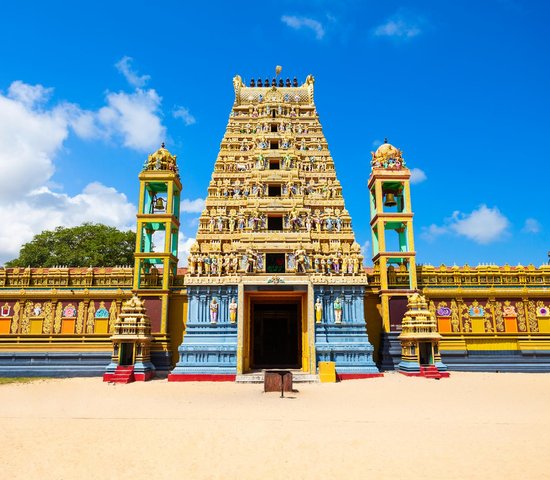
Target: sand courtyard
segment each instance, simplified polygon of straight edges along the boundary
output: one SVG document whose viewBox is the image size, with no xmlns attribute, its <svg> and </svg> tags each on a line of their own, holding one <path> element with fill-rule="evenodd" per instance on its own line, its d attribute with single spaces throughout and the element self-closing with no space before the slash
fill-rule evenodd
<svg viewBox="0 0 550 480">
<path fill-rule="evenodd" d="M 162 380 L 124 385 L 105 384 L 98 378 L 48 379 L 29 383 L 0 385 L 0 424 L 2 479 L 170 478 L 191 479 L 363 479 L 368 478 L 423 479 L 506 478 L 529 479 L 550 478 L 550 460 L 548 454 L 550 439 L 550 374 L 454 373 L 450 378 L 436 381 L 390 373 L 383 378 L 347 381 L 336 384 L 297 384 L 297 392 L 282 400 L 277 393 L 262 393 L 262 386 L 230 383 L 172 383 Z"/>
</svg>

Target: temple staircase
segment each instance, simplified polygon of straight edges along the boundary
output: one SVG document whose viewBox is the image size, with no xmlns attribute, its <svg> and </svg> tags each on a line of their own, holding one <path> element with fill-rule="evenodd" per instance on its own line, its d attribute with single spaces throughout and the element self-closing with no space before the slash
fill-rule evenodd
<svg viewBox="0 0 550 480">
<path fill-rule="evenodd" d="M 420 366 L 420 376 L 424 376 L 426 378 L 438 379 L 449 377 L 449 373 L 440 371 L 435 365 L 431 365 L 427 366 Z"/>
<path fill-rule="evenodd" d="M 134 372 L 134 366 L 122 366 L 118 365 L 116 369 L 114 374 L 108 379 L 109 382 L 126 384 L 131 383 L 135 381 Z"/>
<path fill-rule="evenodd" d="M 236 375 L 235 383 L 247 383 L 264 384 L 264 371 L 253 371 L 248 373 Z M 288 369 L 292 374 L 293 379 L 293 383 L 319 383 L 319 376 L 316 374 L 312 374 L 306 373 L 300 370 L 296 370 Z"/>
</svg>

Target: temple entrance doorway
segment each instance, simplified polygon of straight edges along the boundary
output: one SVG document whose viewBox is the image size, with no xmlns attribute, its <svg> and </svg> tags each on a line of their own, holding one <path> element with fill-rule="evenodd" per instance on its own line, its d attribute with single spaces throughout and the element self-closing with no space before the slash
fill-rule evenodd
<svg viewBox="0 0 550 480">
<path fill-rule="evenodd" d="M 297 369 L 302 368 L 302 324 L 300 300 L 264 301 L 259 302 L 253 302 L 251 306 L 251 365 L 252 369 L 275 368 L 287 368 Z"/>
<path fill-rule="evenodd" d="M 432 348 L 432 344 L 429 342 L 419 342 L 419 357 L 420 355 L 419 363 L 424 366 L 433 364 Z"/>
<path fill-rule="evenodd" d="M 122 366 L 129 366 L 134 364 L 134 343 L 120 343 L 120 349 L 119 364 Z"/>
</svg>

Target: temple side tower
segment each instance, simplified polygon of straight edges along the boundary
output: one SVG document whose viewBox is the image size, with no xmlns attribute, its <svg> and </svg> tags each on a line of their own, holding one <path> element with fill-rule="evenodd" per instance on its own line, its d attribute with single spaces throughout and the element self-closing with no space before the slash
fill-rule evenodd
<svg viewBox="0 0 550 480">
<path fill-rule="evenodd" d="M 131 299 L 123 303 L 121 312 L 118 316 L 114 326 L 114 330 L 111 340 L 113 344 L 113 350 L 111 362 L 107 367 L 103 377 L 104 381 L 119 383 L 129 383 L 135 380 L 144 381 L 151 379 L 155 374 L 155 368 L 150 359 L 150 347 L 153 340 L 151 333 L 151 323 L 146 311 L 143 301 L 134 294 Z"/>
<path fill-rule="evenodd" d="M 429 310 L 427 299 L 418 293 L 413 293 L 408 299 L 408 309 L 403 318 L 401 333 L 398 337 L 401 343 L 402 350 L 401 361 L 398 366 L 398 371 L 406 375 L 421 376 L 438 379 L 449 376 L 446 365 L 442 363 L 439 348 L 441 337 L 437 330 L 437 323 L 434 313 Z"/>
<path fill-rule="evenodd" d="M 380 277 L 380 292 L 383 327 L 382 338 L 382 364 L 384 368 L 393 368 L 399 360 L 401 349 L 397 336 L 401 328 L 401 321 L 407 308 L 407 297 L 417 289 L 416 267 L 413 228 L 413 216 L 410 193 L 410 171 L 406 166 L 401 151 L 385 141 L 372 155 L 371 173 L 368 183 L 370 201 L 373 256 L 373 264 Z M 404 277 L 406 288 L 402 287 Z"/>
<path fill-rule="evenodd" d="M 139 204 L 138 204 L 134 278 L 133 288 L 137 291 L 154 291 L 168 293 L 171 278 L 176 274 L 177 264 L 180 204 L 181 184 L 175 157 L 162 144 L 161 148 L 149 156 L 139 176 L 140 183 Z"/>
<path fill-rule="evenodd" d="M 234 78 L 235 99 L 208 189 L 205 208 L 201 215 L 195 243 L 191 249 L 185 281 L 189 302 L 184 340 L 179 349 L 180 359 L 169 380 L 183 380 L 215 375 L 219 379 L 233 379 L 236 375 L 255 370 L 287 366 L 311 374 L 316 374 L 318 361 L 335 361 L 338 375 L 369 375 L 378 373 L 372 359 L 372 346 L 368 341 L 364 313 L 364 297 L 367 278 L 363 266 L 363 258 L 351 226 L 351 218 L 345 206 L 342 191 L 314 103 L 314 79 L 310 74 L 302 85 L 296 80 L 278 78 L 251 80 L 247 87 L 239 75 Z"/>
<path fill-rule="evenodd" d="M 169 350 L 168 311 L 170 287 L 177 273 L 178 257 L 178 241 L 180 221 L 180 200 L 182 188 L 176 158 L 162 145 L 160 149 L 148 156 L 138 177 L 140 184 L 138 205 L 133 290 L 143 300 L 149 312 L 159 312 L 154 318 L 160 317 L 160 325 L 155 324 L 155 331 L 161 335 L 153 346 L 152 356 L 158 368 L 169 369 L 171 365 Z"/>
</svg>

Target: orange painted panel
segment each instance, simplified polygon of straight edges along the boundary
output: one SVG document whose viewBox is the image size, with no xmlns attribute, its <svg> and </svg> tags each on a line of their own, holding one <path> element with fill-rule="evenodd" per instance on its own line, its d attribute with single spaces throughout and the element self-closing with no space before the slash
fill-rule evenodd
<svg viewBox="0 0 550 480">
<path fill-rule="evenodd" d="M 506 317 L 504 318 L 505 326 L 505 331 L 508 332 L 518 332 L 517 324 L 517 320 L 516 317 Z"/>
<path fill-rule="evenodd" d="M 62 321 L 61 333 L 64 334 L 74 334 L 75 330 L 75 319 L 65 318 Z"/>
<path fill-rule="evenodd" d="M 451 321 L 450 317 L 438 317 L 438 331 L 441 333 L 450 333 L 452 332 L 451 325 Z"/>
<path fill-rule="evenodd" d="M 0 334 L 10 334 L 11 318 L 0 318 Z"/>
</svg>

